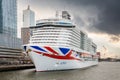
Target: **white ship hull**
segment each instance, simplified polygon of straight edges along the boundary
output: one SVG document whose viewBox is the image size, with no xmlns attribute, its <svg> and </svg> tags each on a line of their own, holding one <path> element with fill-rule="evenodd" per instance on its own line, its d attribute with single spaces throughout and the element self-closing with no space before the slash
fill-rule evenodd
<svg viewBox="0 0 120 80">
<path fill-rule="evenodd" d="M 57 47 L 42 47 L 38 46 L 36 47 L 26 46 L 24 47 L 26 52 L 27 52 L 34 64 L 36 69 L 36 71 L 43 71 L 58 70 L 63 70 L 72 69 L 76 69 L 83 68 L 95 65 L 99 64 L 98 63 L 98 61 L 96 60 L 84 60 L 84 58 L 80 58 L 79 56 L 74 53 L 74 55 L 72 54 L 72 50 L 67 48 L 61 48 L 61 49 Z M 64 54 L 61 53 L 63 52 Z M 74 56 L 75 55 L 77 56 Z"/>
</svg>

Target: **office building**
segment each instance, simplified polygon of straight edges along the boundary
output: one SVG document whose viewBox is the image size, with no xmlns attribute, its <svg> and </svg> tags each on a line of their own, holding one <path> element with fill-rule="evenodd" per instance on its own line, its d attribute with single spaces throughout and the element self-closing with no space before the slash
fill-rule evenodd
<svg viewBox="0 0 120 80">
<path fill-rule="evenodd" d="M 1 47 L 12 48 L 20 48 L 21 46 L 21 40 L 17 38 L 17 0 L 0 0 L 0 45 Z"/>
<path fill-rule="evenodd" d="M 28 27 L 24 27 L 22 28 L 21 29 L 21 34 L 22 44 L 28 44 L 29 43 L 30 35 L 30 28 Z"/>
<path fill-rule="evenodd" d="M 30 7 L 29 5 L 27 9 L 23 11 L 23 27 L 35 26 L 35 14 L 30 8 Z"/>
</svg>

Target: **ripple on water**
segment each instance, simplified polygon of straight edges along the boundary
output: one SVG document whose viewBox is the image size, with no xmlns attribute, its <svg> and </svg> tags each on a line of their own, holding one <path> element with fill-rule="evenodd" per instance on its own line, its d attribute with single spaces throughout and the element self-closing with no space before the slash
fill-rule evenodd
<svg viewBox="0 0 120 80">
<path fill-rule="evenodd" d="M 36 72 L 35 69 L 31 69 L 21 70 L 14 71 L 0 72 L 0 80 L 120 80 L 120 75 L 119 77 L 120 71 L 120 62 L 100 62 L 98 66 L 96 66 L 84 69 L 80 70 L 82 69 L 74 70 L 61 71 L 57 71 L 41 72 Z"/>
</svg>

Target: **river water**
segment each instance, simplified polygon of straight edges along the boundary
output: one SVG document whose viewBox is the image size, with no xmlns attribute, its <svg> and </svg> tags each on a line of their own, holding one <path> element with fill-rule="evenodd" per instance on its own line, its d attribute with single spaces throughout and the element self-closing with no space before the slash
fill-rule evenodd
<svg viewBox="0 0 120 80">
<path fill-rule="evenodd" d="M 20 70 L 14 71 L 0 72 L 0 80 L 120 80 L 120 62 L 100 62 L 98 66 L 95 66 L 80 70 L 81 69 L 75 70 L 60 71 L 44 72 L 36 72 L 35 69 L 30 69 Z"/>
</svg>

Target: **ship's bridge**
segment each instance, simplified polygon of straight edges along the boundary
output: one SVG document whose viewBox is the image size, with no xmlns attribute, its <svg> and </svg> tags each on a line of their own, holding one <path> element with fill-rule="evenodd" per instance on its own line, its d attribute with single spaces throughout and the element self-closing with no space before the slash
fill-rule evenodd
<svg viewBox="0 0 120 80">
<path fill-rule="evenodd" d="M 74 25 L 71 21 L 72 20 L 62 19 L 52 18 L 50 19 L 42 19 L 37 21 L 36 26 L 43 26 L 50 25 L 63 26 L 69 26 L 67 27 L 71 26 L 75 26 Z"/>
</svg>

